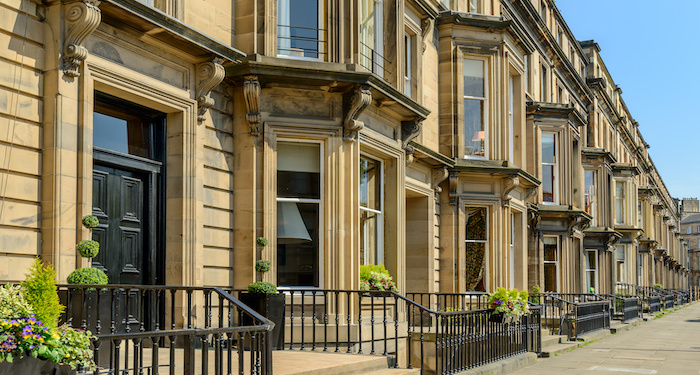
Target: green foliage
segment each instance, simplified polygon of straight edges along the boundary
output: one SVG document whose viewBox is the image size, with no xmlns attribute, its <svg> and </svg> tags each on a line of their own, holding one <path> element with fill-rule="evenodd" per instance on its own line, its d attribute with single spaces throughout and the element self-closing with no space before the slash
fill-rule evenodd
<svg viewBox="0 0 700 375">
<path fill-rule="evenodd" d="M 76 330 L 67 325 L 63 325 L 57 329 L 60 333 L 60 342 L 65 354 L 60 362 L 61 364 L 70 365 L 72 369 L 77 369 L 82 368 L 88 370 L 92 370 L 96 369 L 93 358 L 93 351 L 90 346 L 95 337 L 88 331 Z"/>
<path fill-rule="evenodd" d="M 485 270 L 485 245 L 482 243 L 470 242 L 466 244 L 466 282 L 467 290 L 472 291 L 478 286 L 483 277 Z M 471 239 L 486 238 L 486 211 L 483 209 L 477 209 L 469 215 L 467 226 L 467 238 Z"/>
<path fill-rule="evenodd" d="M 539 285 L 533 285 L 532 290 L 533 297 L 532 300 L 533 303 L 538 304 L 540 303 L 540 297 L 537 295 L 539 294 L 541 290 Z"/>
<path fill-rule="evenodd" d="M 503 313 L 508 320 L 508 321 L 512 321 L 521 316 L 529 313 L 527 297 L 528 299 L 528 294 L 527 290 L 519 291 L 515 288 L 511 289 L 507 289 L 499 286 L 489 297 L 488 301 L 491 308 L 497 313 Z"/>
<path fill-rule="evenodd" d="M 658 284 L 654 284 L 655 289 L 656 288 L 663 289 L 663 285 L 661 284 L 660 284 L 656 283 Z"/>
<path fill-rule="evenodd" d="M 60 304 L 55 281 L 56 273 L 51 265 L 44 265 L 38 257 L 29 269 L 29 273 L 22 284 L 24 296 L 33 309 L 36 317 L 48 327 L 53 328 L 57 326 L 59 318 L 65 307 Z"/>
<path fill-rule="evenodd" d="M 84 268 L 80 268 L 73 271 L 67 278 L 67 282 L 70 284 L 83 284 L 100 285 L 108 283 L 108 278 L 106 274 L 102 270 L 95 268 L 89 267 Z"/>
<path fill-rule="evenodd" d="M 92 258 L 96 256 L 99 252 L 99 242 L 92 240 L 84 240 L 76 245 L 76 249 L 81 256 L 87 258 Z"/>
<path fill-rule="evenodd" d="M 92 215 L 87 215 L 82 218 L 82 222 L 83 226 L 89 229 L 96 228 L 99 224 L 99 220 L 96 216 Z"/>
<path fill-rule="evenodd" d="M 257 272 L 261 273 L 265 273 L 271 270 L 271 265 L 270 261 L 266 260 L 258 260 L 255 265 L 255 268 Z"/>
<path fill-rule="evenodd" d="M 257 245 L 261 246 L 263 247 L 268 245 L 268 240 L 264 237 L 258 237 L 256 240 Z"/>
<path fill-rule="evenodd" d="M 386 290 L 396 291 L 398 290 L 389 272 L 382 263 L 378 265 L 361 265 L 360 270 L 360 290 L 379 290 L 381 291 Z"/>
<path fill-rule="evenodd" d="M 248 285 L 248 292 L 254 294 L 277 294 L 277 287 L 273 284 L 268 282 L 258 281 L 260 282 L 255 282 Z"/>
<path fill-rule="evenodd" d="M 20 317 L 29 317 L 33 315 L 33 308 L 26 300 L 19 285 L 14 285 L 8 284 L 0 288 L 0 319 L 10 319 Z"/>
</svg>

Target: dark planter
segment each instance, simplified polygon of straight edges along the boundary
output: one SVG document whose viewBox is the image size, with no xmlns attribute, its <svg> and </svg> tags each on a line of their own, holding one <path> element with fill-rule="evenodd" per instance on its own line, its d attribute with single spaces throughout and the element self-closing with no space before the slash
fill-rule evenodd
<svg viewBox="0 0 700 375">
<path fill-rule="evenodd" d="M 490 322 L 499 323 L 503 323 L 504 321 L 504 313 L 502 312 L 497 312 L 499 313 L 494 312 L 489 316 L 489 320 Z"/>
<path fill-rule="evenodd" d="M 34 358 L 30 356 L 26 356 L 20 359 L 15 358 L 13 363 L 4 362 L 0 364 L 0 375 L 75 375 L 77 370 L 73 370 L 67 365 L 58 365 L 50 360 Z"/>
<path fill-rule="evenodd" d="M 246 305 L 263 316 L 275 323 L 275 328 L 270 332 L 272 347 L 274 349 L 280 350 L 284 349 L 284 329 L 285 307 L 285 296 L 283 293 L 273 294 L 253 294 L 244 292 L 239 295 L 239 300 Z M 243 314 L 242 321 L 242 325 L 253 325 L 253 319 L 245 314 Z"/>
</svg>

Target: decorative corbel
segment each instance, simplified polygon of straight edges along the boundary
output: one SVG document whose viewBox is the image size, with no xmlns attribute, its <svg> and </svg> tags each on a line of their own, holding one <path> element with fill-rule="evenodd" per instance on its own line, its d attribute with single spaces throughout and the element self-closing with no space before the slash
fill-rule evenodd
<svg viewBox="0 0 700 375">
<path fill-rule="evenodd" d="M 438 169 L 434 169 L 432 173 L 432 189 L 437 193 L 438 193 L 442 192 L 442 188 L 439 185 L 448 178 L 449 174 L 447 167 L 443 167 Z"/>
<path fill-rule="evenodd" d="M 71 3 L 66 5 L 64 10 L 66 27 L 65 39 L 63 53 L 63 66 L 64 74 L 74 78 L 79 76 L 79 65 L 88 57 L 88 49 L 81 45 L 87 37 L 97 28 L 101 21 L 101 11 L 98 7 L 101 1 L 95 0 L 84 0 Z"/>
<path fill-rule="evenodd" d="M 358 117 L 366 107 L 370 104 L 372 99 L 369 85 L 363 85 L 356 87 L 353 92 L 346 96 L 345 100 L 347 109 L 344 121 L 344 130 L 343 139 L 346 141 L 354 141 L 357 137 L 358 132 L 364 127 L 364 122 L 357 120 Z"/>
<path fill-rule="evenodd" d="M 616 242 L 617 238 L 614 234 L 610 233 L 608 236 L 608 238 L 605 243 L 605 247 L 607 251 L 612 251 L 612 245 Z"/>
<path fill-rule="evenodd" d="M 429 31 L 434 28 L 434 19 L 430 17 L 427 17 L 421 20 L 421 30 L 422 46 L 422 50 L 424 53 L 427 47 L 427 38 L 426 38 Z"/>
<path fill-rule="evenodd" d="M 458 201 L 458 191 L 459 176 L 458 172 L 450 172 L 449 177 L 449 196 L 450 204 L 452 205 L 456 205 Z"/>
<path fill-rule="evenodd" d="M 259 102 L 261 90 L 260 82 L 257 76 L 254 75 L 244 76 L 244 83 L 243 88 L 247 112 L 246 115 L 246 119 L 249 123 L 250 127 L 250 134 L 254 136 L 259 135 L 261 130 L 260 127 L 261 118 Z"/>
<path fill-rule="evenodd" d="M 422 120 L 414 120 L 410 121 L 401 121 L 402 129 L 402 148 L 406 151 L 407 160 L 409 159 L 409 155 L 412 155 L 414 151 L 414 147 L 408 144 L 419 135 L 421 131 L 422 127 Z"/>
<path fill-rule="evenodd" d="M 211 61 L 198 64 L 196 67 L 196 74 L 198 79 L 197 90 L 198 114 L 197 118 L 199 123 L 203 122 L 205 119 L 205 112 L 215 104 L 214 99 L 210 97 L 211 90 L 222 82 L 225 76 L 225 70 L 222 64 L 225 61 L 221 58 L 216 58 Z"/>
<path fill-rule="evenodd" d="M 569 221 L 567 229 L 567 232 L 570 237 L 573 237 L 574 233 L 574 229 L 576 225 L 581 223 L 583 221 L 582 220 L 581 216 L 576 216 L 569 220 Z"/>
<path fill-rule="evenodd" d="M 518 175 L 512 175 L 505 178 L 505 185 L 504 190 L 502 196 L 502 206 L 507 207 L 511 199 L 509 193 L 519 186 L 520 181 Z"/>
</svg>

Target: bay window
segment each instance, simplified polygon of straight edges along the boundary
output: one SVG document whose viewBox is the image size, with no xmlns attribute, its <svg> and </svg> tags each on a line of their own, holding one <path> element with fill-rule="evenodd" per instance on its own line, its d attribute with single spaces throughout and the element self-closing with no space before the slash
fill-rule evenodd
<svg viewBox="0 0 700 375">
<path fill-rule="evenodd" d="M 558 147 L 557 136 L 555 133 L 543 132 L 541 138 L 542 172 L 542 186 L 543 202 L 548 203 L 556 203 L 558 199 L 558 177 L 559 173 L 558 166 Z"/>
<path fill-rule="evenodd" d="M 360 20 L 360 64 L 365 68 L 378 75 L 383 77 L 384 64 L 383 49 L 383 0 L 359 0 Z"/>
<path fill-rule="evenodd" d="M 626 181 L 615 181 L 615 224 L 625 224 L 626 212 L 625 213 L 626 207 L 625 201 L 626 197 Z"/>
<path fill-rule="evenodd" d="M 277 47 L 278 55 L 283 56 L 317 59 L 323 57 L 324 49 L 322 45 L 323 41 L 323 4 L 322 0 L 278 0 L 277 11 Z"/>
<path fill-rule="evenodd" d="M 591 222 L 591 226 L 596 226 L 597 195 L 597 171 L 585 170 L 584 173 L 584 210 L 593 217 Z"/>
<path fill-rule="evenodd" d="M 463 66 L 464 92 L 463 96 L 464 104 L 464 154 L 467 158 L 472 157 L 485 158 L 487 150 L 488 131 L 487 127 L 488 119 L 488 98 L 487 75 L 487 68 L 484 60 L 469 59 L 465 59 Z"/>
<path fill-rule="evenodd" d="M 359 197 L 360 199 L 360 263 L 364 265 L 367 264 L 384 264 L 383 241 L 384 218 L 383 211 L 383 203 L 384 185 L 382 163 L 378 160 L 363 156 L 360 159 Z"/>
<path fill-rule="evenodd" d="M 319 287 L 319 283 L 321 216 L 322 204 L 321 145 L 317 143 L 279 141 L 277 145 L 277 281 L 280 286 L 298 286 Z"/>
</svg>

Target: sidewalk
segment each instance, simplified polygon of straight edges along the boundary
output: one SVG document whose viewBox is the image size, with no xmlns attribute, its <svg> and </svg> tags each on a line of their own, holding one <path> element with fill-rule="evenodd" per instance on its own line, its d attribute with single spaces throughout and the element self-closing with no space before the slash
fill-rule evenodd
<svg viewBox="0 0 700 375">
<path fill-rule="evenodd" d="M 636 327 L 552 358 L 540 359 L 535 364 L 511 373 L 515 375 L 529 375 L 612 374 L 661 374 L 676 375 L 700 373 L 700 303 L 695 303 L 681 308 L 662 317 L 648 322 L 642 322 Z"/>
</svg>

